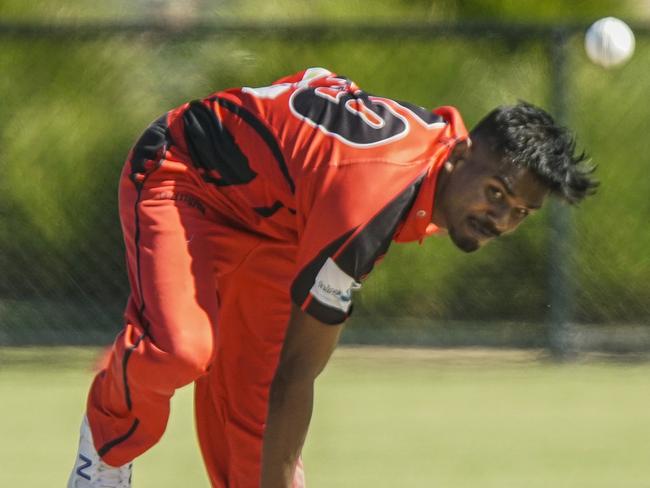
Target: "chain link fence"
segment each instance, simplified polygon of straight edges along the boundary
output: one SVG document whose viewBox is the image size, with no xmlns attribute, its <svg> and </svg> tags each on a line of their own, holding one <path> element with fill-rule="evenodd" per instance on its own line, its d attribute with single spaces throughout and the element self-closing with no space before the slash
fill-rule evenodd
<svg viewBox="0 0 650 488">
<path fill-rule="evenodd" d="M 588 63 L 581 41 L 587 25 L 412 24 L 192 24 L 169 21 L 156 23 L 45 24 L 0 23 L 0 100 L 0 164 L 3 173 L 0 182 L 0 345 L 108 343 L 119 329 L 127 291 L 116 199 L 118 174 L 130 146 L 149 122 L 176 105 L 230 86 L 263 86 L 282 76 L 312 66 L 323 66 L 353 79 L 367 91 L 428 106 L 456 105 L 470 127 L 495 106 L 523 99 L 547 108 L 577 132 L 579 145 L 594 158 L 602 185 L 598 195 L 575 210 L 554 205 L 532 219 L 521 230 L 473 255 L 460 254 L 446 239 L 433 239 L 423 245 L 396 245 L 366 283 L 344 338 L 349 342 L 439 345 L 477 345 L 547 347 L 562 353 L 595 349 L 642 352 L 650 349 L 650 211 L 648 165 L 650 116 L 645 101 L 650 61 L 649 28 L 634 25 L 638 47 L 629 65 L 609 72 Z"/>
</svg>

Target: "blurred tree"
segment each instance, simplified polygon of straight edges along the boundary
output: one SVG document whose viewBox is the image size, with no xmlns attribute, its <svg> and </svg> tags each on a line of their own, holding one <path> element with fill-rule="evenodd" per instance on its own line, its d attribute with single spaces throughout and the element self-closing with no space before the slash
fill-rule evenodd
<svg viewBox="0 0 650 488">
<path fill-rule="evenodd" d="M 125 36 L 117 34 L 93 40 L 4 39 L 0 57 L 0 96 L 3 101 L 0 113 L 0 250 L 0 298 L 91 298 L 102 301 L 125 292 L 115 187 L 124 156 L 143 128 L 164 110 L 218 89 L 241 84 L 263 85 L 282 75 L 313 65 L 323 65 L 351 77 L 370 91 L 428 106 L 458 105 L 470 126 L 495 105 L 523 98 L 548 108 L 548 65 L 544 46 L 532 41 L 511 45 L 498 39 L 415 39 L 379 37 L 372 39 L 339 39 L 333 36 L 315 40 L 220 35 L 201 40 L 170 40 L 145 34 Z M 580 38 L 570 48 L 576 65 L 571 108 L 581 141 L 599 161 L 619 161 L 600 170 L 605 180 L 601 196 L 578 213 L 580 294 L 577 308 L 580 320 L 639 319 L 650 315 L 647 248 L 650 244 L 645 170 L 638 148 L 650 121 L 643 101 L 649 49 L 640 38 L 637 53 L 625 71 L 605 73 L 582 60 Z M 192 19 L 207 20 L 356 22 L 414 20 L 558 22 L 570 19 L 584 21 L 610 14 L 633 18 L 642 13 L 638 2 L 603 0 L 549 1 L 463 0 L 312 0 L 236 0 L 206 1 L 129 0 L 46 2 L 39 0 L 5 0 L 0 3 L 0 16 L 5 20 L 68 21 L 72 19 L 115 20 L 142 18 L 184 23 Z M 360 310 L 377 310 L 387 314 L 453 318 L 508 318 L 540 320 L 546 307 L 544 268 L 545 230 L 542 216 L 514 237 L 475 256 L 463 256 L 443 241 L 423 246 L 398 246 L 372 276 L 360 300 Z M 630 192 L 632 180 L 641 190 Z M 513 279 L 502 279 L 504 268 Z"/>
<path fill-rule="evenodd" d="M 443 14 L 445 19 L 506 22 L 511 21 L 527 21 L 538 22 L 590 20 L 609 15 L 614 15 L 627 17 L 641 14 L 639 2 L 627 0 L 546 0 L 542 1 L 534 0 L 403 0 L 405 4 L 411 4 L 416 10 L 427 9 L 438 18 Z"/>
</svg>

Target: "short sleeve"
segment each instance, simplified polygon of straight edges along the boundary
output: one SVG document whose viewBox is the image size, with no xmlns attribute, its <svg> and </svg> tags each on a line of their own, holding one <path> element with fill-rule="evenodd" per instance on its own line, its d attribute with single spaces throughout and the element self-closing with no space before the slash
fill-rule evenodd
<svg viewBox="0 0 650 488">
<path fill-rule="evenodd" d="M 413 203 L 423 176 L 414 177 L 399 166 L 383 162 L 378 164 L 355 164 L 331 167 L 314 175 L 311 183 L 304 189 L 308 194 L 302 196 L 298 212 L 300 230 L 296 272 L 291 288 L 292 299 L 303 310 L 325 324 L 339 324 L 346 320 L 352 309 L 352 292 L 361 287 L 361 281 L 369 274 L 377 260 L 386 253 L 399 226 Z"/>
</svg>

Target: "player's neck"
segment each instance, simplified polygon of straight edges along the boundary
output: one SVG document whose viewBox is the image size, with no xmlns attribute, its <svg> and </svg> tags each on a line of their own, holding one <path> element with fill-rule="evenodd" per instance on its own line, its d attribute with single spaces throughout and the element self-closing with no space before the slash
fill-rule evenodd
<svg viewBox="0 0 650 488">
<path fill-rule="evenodd" d="M 436 183 L 436 189 L 434 195 L 434 200 L 432 212 L 432 223 L 442 229 L 447 229 L 447 224 L 444 212 L 445 191 L 450 174 L 450 173 L 443 168 L 438 175 Z"/>
</svg>

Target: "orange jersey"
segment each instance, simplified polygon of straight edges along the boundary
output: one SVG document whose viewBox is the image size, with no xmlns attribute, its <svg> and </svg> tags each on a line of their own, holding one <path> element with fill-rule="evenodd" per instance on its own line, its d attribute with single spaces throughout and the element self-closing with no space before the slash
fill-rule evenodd
<svg viewBox="0 0 650 488">
<path fill-rule="evenodd" d="M 268 408 L 268 396 L 290 317 L 292 301 L 324 323 L 341 323 L 351 312 L 351 294 L 393 241 L 418 241 L 437 230 L 431 222 L 437 174 L 454 144 L 467 135 L 457 111 L 449 106 L 430 111 L 409 104 L 367 94 L 351 81 L 318 67 L 297 74 L 267 87 L 226 90 L 171 110 L 148 128 L 131 151 L 120 180 L 120 212 L 131 292 L 124 316 L 125 322 L 103 371 L 95 377 L 88 399 L 87 415 L 97 453 L 111 466 L 125 465 L 156 443 L 166 428 L 172 394 L 182 386 L 195 381 L 197 432 L 212 486 L 259 486 L 263 436 Z M 80 456 L 74 473 L 84 478 L 87 458 Z M 293 487 L 304 486 L 301 466 L 295 470 Z"/>
<path fill-rule="evenodd" d="M 436 176 L 449 151 L 458 140 L 468 135 L 458 112 L 453 107 L 443 107 L 432 111 L 407 103 L 368 94 L 351 81 L 322 68 L 311 68 L 261 88 L 244 87 L 219 92 L 175 109 L 152 125 L 135 147 L 132 157 L 133 178 L 137 180 L 160 159 L 183 162 L 193 167 L 212 191 L 190 204 L 209 205 L 230 218 L 234 225 L 270 239 L 295 243 L 296 251 L 294 278 L 290 285 L 292 298 L 302 309 L 324 322 L 334 324 L 344 321 L 351 309 L 351 291 L 356 288 L 393 241 L 420 240 L 437 229 L 431 222 Z"/>
</svg>

